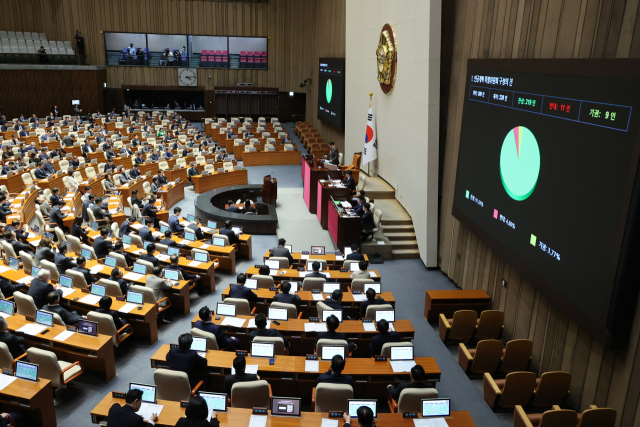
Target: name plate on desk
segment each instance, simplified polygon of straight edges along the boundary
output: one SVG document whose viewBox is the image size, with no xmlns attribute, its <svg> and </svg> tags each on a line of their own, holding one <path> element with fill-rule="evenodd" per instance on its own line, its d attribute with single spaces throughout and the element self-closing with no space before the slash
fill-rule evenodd
<svg viewBox="0 0 640 427">
<path fill-rule="evenodd" d="M 14 374 L 13 370 L 4 368 L 2 368 L 2 374 L 10 376 L 14 376 Z"/>
<path fill-rule="evenodd" d="M 124 297 L 116 297 L 116 300 L 119 301 L 124 301 L 127 299 Z"/>
<path fill-rule="evenodd" d="M 319 318 L 317 317 L 310 317 L 309 320 L 310 323 L 317 323 L 319 322 Z"/>
<path fill-rule="evenodd" d="M 35 318 L 31 316 L 25 316 L 25 318 L 26 320 L 31 322 L 35 322 Z"/>
<path fill-rule="evenodd" d="M 361 322 L 366 323 L 372 323 L 372 319 L 366 318 L 361 320 L 363 321 Z M 359 291 L 358 293 L 360 293 Z M 355 292 L 354 293 L 355 295 Z"/>
<path fill-rule="evenodd" d="M 403 412 L 403 418 L 417 418 L 418 416 L 418 412 L 405 412 L 407 411 Z"/>
<path fill-rule="evenodd" d="M 329 418 L 342 418 L 344 413 L 340 411 L 333 411 L 329 412 Z"/>
<path fill-rule="evenodd" d="M 115 398 L 126 399 L 126 393 L 122 392 L 113 391 L 112 393 L 112 397 Z"/>
<path fill-rule="evenodd" d="M 170 348 L 174 348 L 176 349 L 180 348 L 179 345 L 180 344 L 170 344 Z"/>
<path fill-rule="evenodd" d="M 254 265 L 255 268 L 259 269 L 263 267 L 263 265 Z"/>
<path fill-rule="evenodd" d="M 362 294 L 362 291 L 352 291 L 352 294 L 356 295 L 361 294 Z M 363 319 L 363 323 L 366 320 L 370 322 L 372 320 L 370 319 Z"/>
<path fill-rule="evenodd" d="M 88 289 L 81 289 L 81 292 L 84 293 L 90 293 L 90 290 Z"/>
<path fill-rule="evenodd" d="M 74 332 L 74 334 L 77 330 L 77 328 L 73 326 L 67 326 L 66 329 L 68 331 Z"/>
<path fill-rule="evenodd" d="M 275 291 L 276 292 L 278 291 L 278 287 L 273 287 L 268 289 L 271 291 Z"/>
<path fill-rule="evenodd" d="M 311 253 L 308 251 L 302 251 L 302 254 L 304 255 L 308 255 Z"/>
<path fill-rule="evenodd" d="M 320 290 L 316 289 L 312 290 L 312 293 L 315 294 L 320 294 L 321 292 Z"/>
<path fill-rule="evenodd" d="M 256 415 L 268 415 L 268 410 L 267 408 L 255 407 L 253 409 L 253 414 Z"/>
<path fill-rule="evenodd" d="M 243 356 L 248 357 L 248 351 L 242 350 L 237 350 L 236 352 L 236 356 Z"/>
<path fill-rule="evenodd" d="M 316 355 L 306 355 L 306 360 L 318 360 L 318 356 Z"/>
<path fill-rule="evenodd" d="M 305 268 L 304 267 L 301 267 L 297 268 L 297 271 L 305 271 Z"/>
<path fill-rule="evenodd" d="M 349 270 L 342 268 L 344 269 L 340 269 L 340 272 L 348 272 Z"/>
<path fill-rule="evenodd" d="M 382 361 L 380 362 L 386 362 L 387 360 L 387 356 L 376 356 L 375 359 L 376 362 Z"/>
<path fill-rule="evenodd" d="M 190 401 L 180 401 L 180 407 L 182 408 L 186 408 L 189 402 Z"/>
</svg>

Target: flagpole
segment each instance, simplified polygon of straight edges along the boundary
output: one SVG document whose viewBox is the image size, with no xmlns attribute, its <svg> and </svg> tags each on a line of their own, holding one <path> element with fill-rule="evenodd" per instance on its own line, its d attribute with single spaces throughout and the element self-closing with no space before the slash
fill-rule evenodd
<svg viewBox="0 0 640 427">
<path fill-rule="evenodd" d="M 370 167 L 371 162 L 368 162 L 367 165 L 367 173 L 371 178 Z M 371 108 L 372 102 L 373 92 L 370 92 L 370 99 L 369 108 Z M 376 137 L 377 139 L 377 134 Z"/>
</svg>

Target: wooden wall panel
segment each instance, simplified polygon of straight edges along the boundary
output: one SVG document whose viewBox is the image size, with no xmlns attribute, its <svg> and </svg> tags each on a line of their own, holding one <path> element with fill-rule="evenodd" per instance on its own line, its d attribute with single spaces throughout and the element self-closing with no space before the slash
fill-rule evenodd
<svg viewBox="0 0 640 427">
<path fill-rule="evenodd" d="M 552 370 L 564 370 L 573 374 L 569 406 L 582 411 L 592 404 L 612 407 L 618 411 L 617 426 L 640 426 L 640 353 L 640 310 L 636 312 L 629 345 L 619 350 L 605 349 L 574 321 L 554 305 L 514 269 L 497 256 L 479 239 L 451 216 L 466 78 L 466 66 L 468 58 L 579 58 L 640 57 L 640 0 L 455 0 L 455 20 L 442 20 L 456 27 L 442 29 L 446 33 L 454 34 L 451 61 L 448 97 L 441 102 L 442 108 L 447 110 L 446 132 L 442 132 L 441 149 L 444 153 L 440 226 L 439 266 L 462 289 L 485 289 L 492 297 L 494 307 L 505 310 L 505 339 L 528 338 L 534 342 L 532 369 L 539 374 Z M 507 280 L 507 286 L 503 288 L 502 280 Z"/>
</svg>

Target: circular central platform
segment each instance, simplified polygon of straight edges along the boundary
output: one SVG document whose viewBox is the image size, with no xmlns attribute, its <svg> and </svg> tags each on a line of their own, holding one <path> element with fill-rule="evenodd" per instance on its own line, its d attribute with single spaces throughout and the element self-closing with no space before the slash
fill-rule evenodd
<svg viewBox="0 0 640 427">
<path fill-rule="evenodd" d="M 220 228 L 225 221 L 230 220 L 233 225 L 243 227 L 243 233 L 250 234 L 276 234 L 276 230 L 278 221 L 275 205 L 262 203 L 262 185 L 241 185 L 239 186 L 231 186 L 212 190 L 197 196 L 194 203 L 195 207 L 196 216 L 200 217 L 204 222 L 210 220 L 218 222 Z M 250 199 L 255 203 L 257 214 L 250 214 L 232 213 L 225 210 L 225 206 L 228 200 L 238 201 L 238 199 L 243 200 Z"/>
</svg>

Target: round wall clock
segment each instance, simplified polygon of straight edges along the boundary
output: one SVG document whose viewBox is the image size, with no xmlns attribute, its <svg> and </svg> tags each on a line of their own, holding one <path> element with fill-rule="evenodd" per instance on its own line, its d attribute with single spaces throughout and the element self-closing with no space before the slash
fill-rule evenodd
<svg viewBox="0 0 640 427">
<path fill-rule="evenodd" d="M 379 38 L 378 48 L 376 52 L 378 80 L 382 91 L 386 94 L 390 94 L 393 90 L 397 71 L 397 48 L 395 32 L 392 25 L 387 22 L 382 28 Z"/>
</svg>

